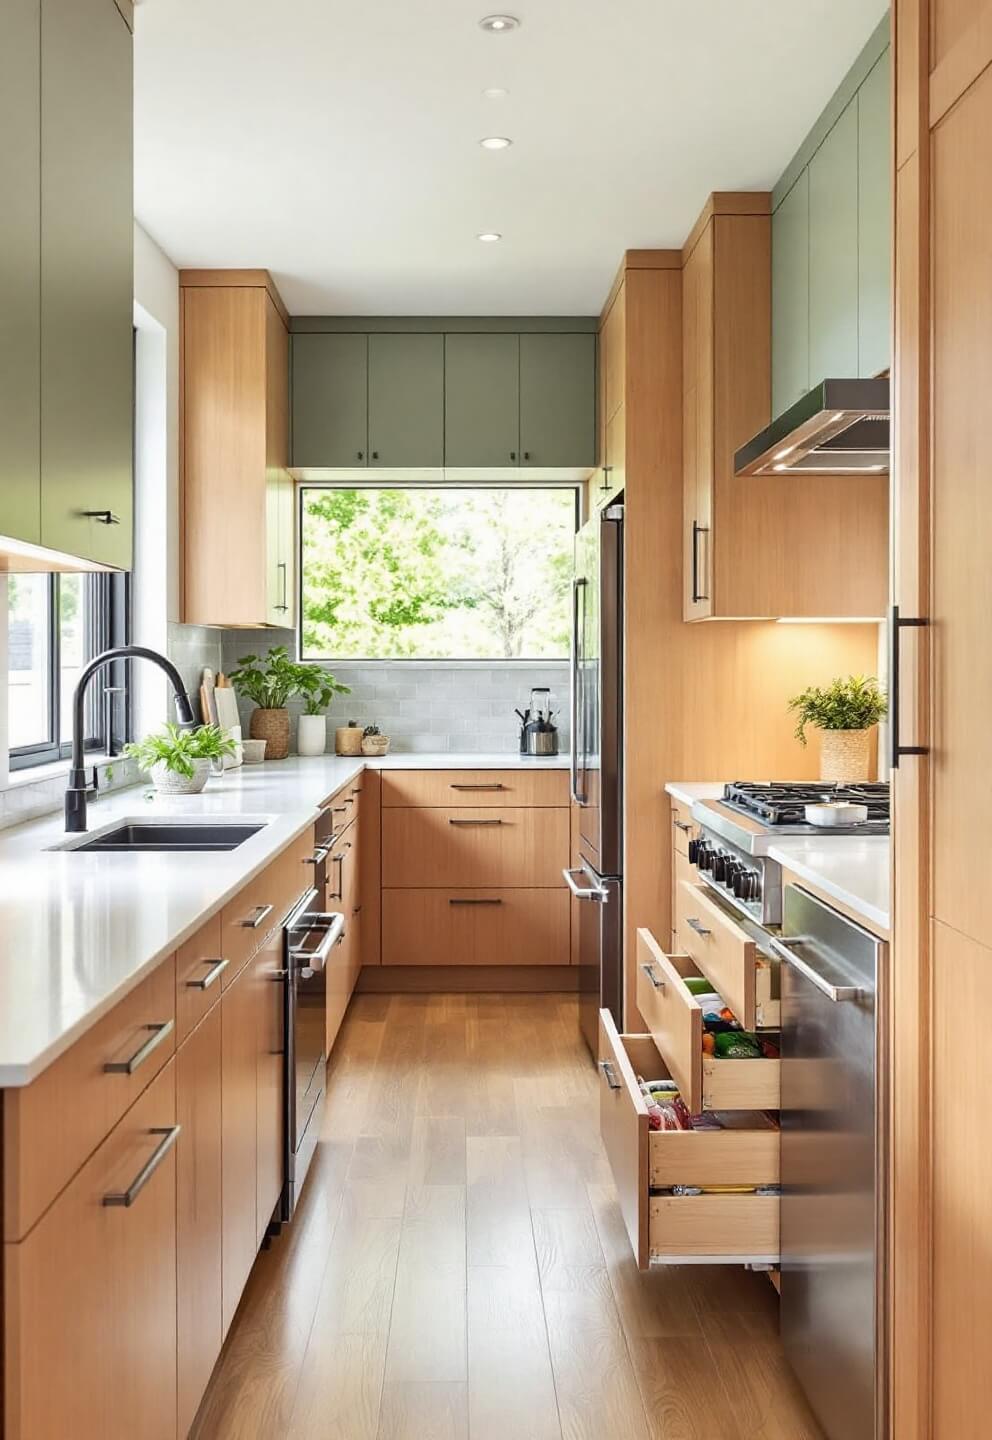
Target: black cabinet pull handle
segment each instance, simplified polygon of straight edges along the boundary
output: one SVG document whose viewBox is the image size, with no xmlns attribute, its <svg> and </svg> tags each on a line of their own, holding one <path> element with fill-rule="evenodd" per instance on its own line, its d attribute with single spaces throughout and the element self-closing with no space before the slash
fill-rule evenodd
<svg viewBox="0 0 992 1440">
<path fill-rule="evenodd" d="M 449 898 L 448 902 L 450 906 L 499 906 L 503 903 L 501 898 Z"/>
<path fill-rule="evenodd" d="M 889 624 L 889 732 L 890 752 L 889 763 L 892 770 L 898 769 L 901 756 L 929 754 L 929 747 L 901 745 L 900 737 L 900 643 L 901 631 L 906 628 L 925 628 L 930 624 L 927 618 L 904 618 L 900 616 L 899 606 L 895 604 L 890 607 Z"/>
<path fill-rule="evenodd" d="M 516 462 L 517 458 L 517 453 L 515 450 L 510 452 L 510 458 L 512 462 Z"/>
<path fill-rule="evenodd" d="M 528 462 L 531 458 L 530 451 L 523 451 L 523 459 Z"/>
<path fill-rule="evenodd" d="M 371 456 L 372 460 L 379 460 L 379 453 L 377 450 L 373 450 Z"/>
<path fill-rule="evenodd" d="M 85 510 L 80 512 L 82 516 L 94 519 L 103 524 L 108 526 L 122 524 L 121 519 L 112 511 L 108 509 L 102 510 Z"/>
<path fill-rule="evenodd" d="M 610 490 L 611 486 L 609 478 L 613 468 L 611 465 L 604 464 L 602 468 L 602 479 L 600 487 L 601 491 L 606 492 Z"/>
<path fill-rule="evenodd" d="M 698 541 L 700 535 L 709 534 L 709 527 L 702 527 L 694 519 L 692 527 L 692 603 L 695 604 L 709 599 L 708 594 L 700 591 L 699 586 L 699 550 Z"/>
<path fill-rule="evenodd" d="M 449 818 L 448 825 L 455 826 L 473 826 L 490 827 L 501 826 L 504 821 L 500 818 L 485 819 L 477 818 Z"/>
<path fill-rule="evenodd" d="M 360 450 L 357 453 L 357 459 L 360 461 L 364 460 L 364 451 Z"/>
</svg>

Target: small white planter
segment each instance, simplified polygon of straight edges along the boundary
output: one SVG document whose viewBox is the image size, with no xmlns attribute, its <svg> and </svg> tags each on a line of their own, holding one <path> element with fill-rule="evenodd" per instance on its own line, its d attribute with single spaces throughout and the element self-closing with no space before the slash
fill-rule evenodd
<svg viewBox="0 0 992 1440">
<path fill-rule="evenodd" d="M 304 715 L 299 716 L 297 743 L 298 753 L 302 756 L 318 756 L 325 753 L 327 738 L 327 724 L 325 715 Z"/>
<path fill-rule="evenodd" d="M 210 772 L 210 760 L 205 758 L 193 761 L 194 771 L 190 778 L 169 769 L 163 762 L 152 766 L 149 773 L 156 790 L 160 794 L 173 796 L 198 794 L 203 790 Z"/>
</svg>

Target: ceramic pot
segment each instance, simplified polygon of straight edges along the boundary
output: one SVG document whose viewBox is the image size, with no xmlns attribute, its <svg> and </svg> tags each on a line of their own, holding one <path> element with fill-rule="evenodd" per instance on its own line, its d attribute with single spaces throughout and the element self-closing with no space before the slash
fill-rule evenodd
<svg viewBox="0 0 992 1440">
<path fill-rule="evenodd" d="M 187 777 L 172 770 L 163 762 L 153 765 L 149 772 L 156 791 L 163 795 L 173 796 L 198 794 L 203 790 L 210 772 L 210 760 L 205 758 L 193 761 L 194 770 L 192 777 Z"/>
<path fill-rule="evenodd" d="M 362 728 L 353 722 L 345 726 L 337 728 L 335 732 L 335 751 L 340 756 L 357 756 L 362 754 L 362 743 L 363 735 Z"/>
<path fill-rule="evenodd" d="M 857 730 L 820 730 L 820 780 L 843 784 L 860 783 L 868 780 L 870 771 L 870 745 L 871 729 Z"/>
<path fill-rule="evenodd" d="M 325 752 L 327 735 L 326 715 L 304 715 L 299 716 L 297 743 L 298 754 L 302 756 L 319 756 Z"/>
<path fill-rule="evenodd" d="M 390 737 L 382 735 L 374 735 L 363 738 L 361 749 L 363 756 L 380 757 L 388 753 L 390 742 Z"/>
<path fill-rule="evenodd" d="M 285 759 L 289 752 L 290 731 L 289 714 L 285 708 L 269 709 L 259 707 L 252 712 L 250 723 L 250 734 L 252 738 L 267 740 L 265 755 L 266 760 Z"/>
</svg>

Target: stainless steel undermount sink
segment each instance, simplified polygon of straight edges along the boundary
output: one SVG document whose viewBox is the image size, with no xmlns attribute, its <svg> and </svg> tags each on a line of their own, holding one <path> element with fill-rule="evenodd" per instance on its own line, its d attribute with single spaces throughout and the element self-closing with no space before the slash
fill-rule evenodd
<svg viewBox="0 0 992 1440">
<path fill-rule="evenodd" d="M 93 837 L 61 844 L 53 848 L 75 852 L 127 853 L 207 851 L 212 852 L 232 851 L 263 829 L 266 821 L 214 821 L 204 822 L 180 821 L 127 820 Z"/>
</svg>

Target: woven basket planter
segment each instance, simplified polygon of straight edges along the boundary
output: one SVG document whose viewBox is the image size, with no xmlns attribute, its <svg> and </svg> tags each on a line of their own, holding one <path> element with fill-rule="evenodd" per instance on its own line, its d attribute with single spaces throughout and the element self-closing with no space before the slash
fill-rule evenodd
<svg viewBox="0 0 992 1440">
<path fill-rule="evenodd" d="M 285 759 L 289 752 L 290 734 L 289 712 L 285 708 L 275 709 L 256 708 L 252 713 L 250 721 L 250 734 L 253 739 L 264 739 L 267 743 L 265 753 L 265 760 Z"/>
<path fill-rule="evenodd" d="M 153 765 L 148 771 L 157 793 L 170 796 L 191 795 L 200 793 L 204 788 L 210 772 L 210 760 L 205 758 L 193 761 L 193 775 L 188 777 L 170 769 L 164 762 Z"/>
<path fill-rule="evenodd" d="M 382 735 L 363 737 L 361 749 L 364 756 L 371 757 L 380 757 L 387 754 L 390 746 L 390 737 Z"/>
<path fill-rule="evenodd" d="M 820 730 L 820 780 L 842 784 L 849 784 L 867 781 L 870 773 L 870 739 L 872 730 Z"/>
<path fill-rule="evenodd" d="M 363 732 L 362 727 L 354 724 L 336 728 L 335 735 L 335 751 L 338 756 L 358 756 L 362 754 L 362 746 Z"/>
</svg>

